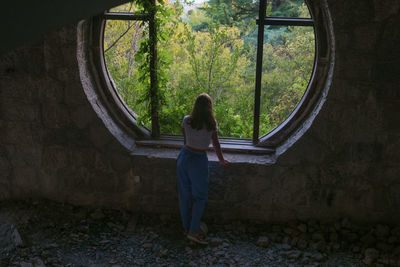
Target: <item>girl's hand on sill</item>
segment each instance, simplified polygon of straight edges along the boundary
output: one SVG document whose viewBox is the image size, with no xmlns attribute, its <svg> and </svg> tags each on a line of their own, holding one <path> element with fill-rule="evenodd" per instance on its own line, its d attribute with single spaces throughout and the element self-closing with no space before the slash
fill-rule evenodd
<svg viewBox="0 0 400 267">
<path fill-rule="evenodd" d="M 221 161 L 219 161 L 220 166 L 223 167 L 228 167 L 229 165 L 229 161 L 225 159 Z"/>
</svg>

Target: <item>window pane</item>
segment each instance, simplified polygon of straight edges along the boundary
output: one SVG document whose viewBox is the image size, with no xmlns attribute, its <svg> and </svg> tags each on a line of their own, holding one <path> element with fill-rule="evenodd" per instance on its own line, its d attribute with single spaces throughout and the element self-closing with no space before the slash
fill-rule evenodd
<svg viewBox="0 0 400 267">
<path fill-rule="evenodd" d="M 219 127 L 219 135 L 225 137 L 235 137 L 248 138 L 252 137 L 253 121 L 255 62 L 257 35 L 257 28 L 255 24 L 255 17 L 244 17 L 238 21 L 233 20 L 233 12 L 228 16 L 213 11 L 223 9 L 232 11 L 232 6 L 223 5 L 216 1 L 209 1 L 210 9 L 201 9 L 204 4 L 198 3 L 194 6 L 188 6 L 184 7 L 183 22 L 187 23 L 185 28 L 183 24 L 175 29 L 174 37 L 166 43 L 160 43 L 160 50 L 168 54 L 172 60 L 167 74 L 168 80 L 164 89 L 163 87 L 166 102 L 160 113 L 160 120 L 161 134 L 181 134 L 181 123 L 183 116 L 190 113 L 194 102 L 197 95 L 204 92 L 209 94 L 214 99 L 214 111 Z"/>
<path fill-rule="evenodd" d="M 138 5 L 133 3 L 135 2 L 129 2 L 127 3 L 110 9 L 109 12 L 124 13 L 136 13 L 142 10 L 137 6 Z"/>
<path fill-rule="evenodd" d="M 143 85 L 139 83 L 140 71 L 140 63 L 135 59 L 135 55 L 139 48 L 141 40 L 144 38 L 146 30 L 146 24 L 140 21 L 128 21 L 108 20 L 106 24 L 104 35 L 104 48 L 105 60 L 110 76 L 114 83 L 117 92 L 121 98 L 122 101 L 137 114 L 139 114 L 146 109 L 146 104 L 140 101 L 145 91 Z"/>
<path fill-rule="evenodd" d="M 214 100 L 214 109 L 216 118 L 219 124 L 219 135 L 225 137 L 251 138 L 253 129 L 254 97 L 257 36 L 257 28 L 255 21 L 258 10 L 258 3 L 252 0 L 228 1 L 211 0 L 207 2 L 195 1 L 194 6 L 184 5 L 177 1 L 169 4 L 171 14 L 175 17 L 160 28 L 162 38 L 158 38 L 158 57 L 161 61 L 158 70 L 159 89 L 164 100 L 159 113 L 161 134 L 181 134 L 181 121 L 184 115 L 189 114 L 197 94 L 207 92 Z M 294 27 L 265 26 L 260 115 L 260 136 L 267 133 L 284 121 L 293 110 L 303 95 L 310 78 L 314 61 L 314 35 L 312 27 Z M 147 26 L 142 22 L 113 20 L 107 21 L 104 37 L 105 58 L 108 70 L 122 101 L 139 115 L 139 119 L 149 126 L 152 124 L 148 115 L 148 77 L 142 80 L 144 73 L 148 73 L 148 66 L 140 65 L 143 60 L 136 56 Z M 270 11 L 276 15 L 307 17 L 308 10 L 302 1 L 281 0 L 270 3 Z M 133 10 L 129 3 L 119 7 L 119 11 Z M 240 3 L 247 9 L 237 8 Z M 285 13 L 283 7 L 291 7 Z"/>
<path fill-rule="evenodd" d="M 279 26 L 269 26 L 265 28 L 265 39 L 263 55 L 263 65 L 260 112 L 260 136 L 266 134 L 285 120 L 300 101 L 307 87 L 312 74 L 315 52 L 315 44 L 313 27 L 309 27 L 291 26 L 287 27 Z"/>
<path fill-rule="evenodd" d="M 267 16 L 276 17 L 290 17 L 307 18 L 311 18 L 311 16 L 306 5 L 304 0 L 268 0 L 267 11 Z"/>
</svg>

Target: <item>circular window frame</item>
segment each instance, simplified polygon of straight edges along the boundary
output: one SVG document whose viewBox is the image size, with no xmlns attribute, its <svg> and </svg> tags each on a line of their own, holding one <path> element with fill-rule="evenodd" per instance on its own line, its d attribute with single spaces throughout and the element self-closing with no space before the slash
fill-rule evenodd
<svg viewBox="0 0 400 267">
<path fill-rule="evenodd" d="M 271 147 L 277 147 L 288 140 L 294 142 L 289 138 L 304 133 L 308 128 L 310 123 L 314 119 L 325 100 L 330 86 L 334 65 L 334 44 L 332 23 L 328 7 L 326 1 L 317 2 L 313 1 L 305 0 L 314 23 L 315 45 L 315 56 L 313 70 L 307 87 L 300 101 L 295 108 L 284 121 L 268 133 L 259 138 L 259 145 Z"/>
<path fill-rule="evenodd" d="M 314 65 L 310 81 L 302 98 L 290 115 L 279 125 L 268 133 L 260 137 L 258 143 L 252 146 L 265 147 L 283 152 L 295 142 L 311 125 L 325 101 L 331 82 L 334 66 L 334 53 L 335 51 L 332 21 L 326 0 L 320 1 L 315 1 L 305 0 L 314 22 L 315 46 L 315 56 Z M 145 128 L 138 125 L 136 121 L 137 116 L 124 102 L 117 92 L 106 66 L 103 45 L 104 31 L 106 20 L 102 14 L 85 21 L 79 24 L 78 37 L 81 40 L 78 49 L 78 59 L 83 56 L 84 60 L 80 65 L 84 64 L 88 74 L 92 76 L 94 85 L 93 92 L 96 96 L 96 100 L 100 102 L 110 116 L 108 117 L 124 132 L 135 140 L 146 140 L 151 139 L 151 132 Z M 246 139 L 228 138 L 220 138 L 223 145 L 224 140 L 231 144 L 236 142 L 242 145 Z M 88 94 L 88 98 L 93 97 Z"/>
</svg>

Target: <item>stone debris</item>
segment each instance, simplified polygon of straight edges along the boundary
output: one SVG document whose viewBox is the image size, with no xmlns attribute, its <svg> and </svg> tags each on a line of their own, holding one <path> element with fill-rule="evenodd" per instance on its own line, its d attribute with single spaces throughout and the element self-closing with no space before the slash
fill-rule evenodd
<svg viewBox="0 0 400 267">
<path fill-rule="evenodd" d="M 34 259 L 30 262 L 21 261 L 18 266 L 23 267 L 46 267 L 46 266 L 43 261 L 39 258 L 35 258 L 37 259 Z"/>
<path fill-rule="evenodd" d="M 292 221 L 287 223 L 269 225 L 261 222 L 240 222 L 236 221 L 222 223 L 216 219 L 203 222 L 203 231 L 209 234 L 204 238 L 209 242 L 209 246 L 201 246 L 187 240 L 181 232 L 179 217 L 135 214 L 109 209 L 94 209 L 38 200 L 35 204 L 21 201 L 0 206 L 0 266 L 30 266 L 34 267 L 53 266 L 218 266 L 345 266 L 362 266 L 363 264 L 381 266 L 395 266 L 400 264 L 400 235 L 399 228 L 383 224 L 375 225 L 357 225 L 347 219 L 323 224 L 315 220 L 303 221 Z"/>
<path fill-rule="evenodd" d="M 96 209 L 93 213 L 91 213 L 90 217 L 93 219 L 98 220 L 103 219 L 105 216 L 101 210 L 100 209 Z"/>
<path fill-rule="evenodd" d="M 160 256 L 163 257 L 167 257 L 168 255 L 168 249 L 162 249 L 164 250 L 160 250 Z"/>
<path fill-rule="evenodd" d="M 325 257 L 323 254 L 319 253 L 315 253 L 312 255 L 312 259 L 318 262 L 322 261 L 326 258 Z"/>
<path fill-rule="evenodd" d="M 14 224 L 12 223 L 7 222 L 1 223 L 0 221 L 0 248 L 5 252 L 13 251 L 15 248 L 24 246 L 24 242 L 21 237 L 18 230 Z"/>
<path fill-rule="evenodd" d="M 303 223 L 300 223 L 297 227 L 297 229 L 303 233 L 306 233 L 307 231 L 307 225 Z"/>
<path fill-rule="evenodd" d="M 391 234 L 398 237 L 399 239 L 400 237 L 400 226 L 398 226 L 396 227 L 391 230 Z"/>
<path fill-rule="evenodd" d="M 191 254 L 193 253 L 192 249 L 189 247 L 185 247 L 185 249 L 186 253 L 190 255 Z"/>
<path fill-rule="evenodd" d="M 129 220 L 125 229 L 126 233 L 131 234 L 135 232 L 137 221 L 137 217 L 135 216 L 131 216 Z"/>
<path fill-rule="evenodd" d="M 20 261 L 20 267 L 34 267 L 32 263 L 28 262 L 26 262 L 22 261 L 21 263 Z"/>
<path fill-rule="evenodd" d="M 317 241 L 324 241 L 325 238 L 324 237 L 322 233 L 318 232 L 317 233 L 313 233 L 311 237 L 312 240 Z"/>
<path fill-rule="evenodd" d="M 312 243 L 311 242 L 310 247 L 313 249 L 317 251 L 325 251 L 327 246 L 325 242 L 323 241 L 319 241 L 317 242 Z"/>
<path fill-rule="evenodd" d="M 400 245 L 394 249 L 393 250 L 393 255 L 397 256 L 397 258 L 398 256 L 400 260 Z"/>
<path fill-rule="evenodd" d="M 286 254 L 289 259 L 298 259 L 302 254 L 302 252 L 297 250 L 290 250 L 292 251 L 288 251 Z"/>
<path fill-rule="evenodd" d="M 151 249 L 153 246 L 153 244 L 151 243 L 145 243 L 141 246 L 146 249 Z"/>
<path fill-rule="evenodd" d="M 295 230 L 289 227 L 285 227 L 283 230 L 284 233 L 290 236 L 293 234 L 294 231 Z"/>
<path fill-rule="evenodd" d="M 390 236 L 388 239 L 388 243 L 391 244 L 395 244 L 397 241 L 397 237 L 393 236 Z"/>
<path fill-rule="evenodd" d="M 222 245 L 223 241 L 223 240 L 217 237 L 212 237 L 214 238 L 210 238 L 209 242 L 210 246 L 215 247 Z"/>
<path fill-rule="evenodd" d="M 296 244 L 299 249 L 306 249 L 308 245 L 307 241 L 302 239 L 299 239 Z"/>
<path fill-rule="evenodd" d="M 383 225 L 379 224 L 376 226 L 375 233 L 375 234 L 379 240 L 380 239 L 386 238 L 388 237 L 390 232 L 390 228 L 386 225 Z"/>
<path fill-rule="evenodd" d="M 364 263 L 368 265 L 372 265 L 375 262 L 379 255 L 379 251 L 373 248 L 367 248 L 365 251 L 365 256 L 363 260 Z"/>
<path fill-rule="evenodd" d="M 269 241 L 268 237 L 264 236 L 260 236 L 258 239 L 256 244 L 258 245 L 256 246 L 263 247 L 268 247 L 269 243 Z"/>
<path fill-rule="evenodd" d="M 14 244 L 16 247 L 20 247 L 24 246 L 24 243 L 18 231 L 15 227 L 12 226 L 13 230 L 12 228 L 12 240 Z"/>
<path fill-rule="evenodd" d="M 46 266 L 42 260 L 40 259 L 35 259 L 34 262 L 34 267 L 46 267 Z"/>
<path fill-rule="evenodd" d="M 291 245 L 287 244 L 282 244 L 281 246 L 280 244 L 280 249 L 285 250 L 290 250 L 292 248 Z"/>
<path fill-rule="evenodd" d="M 206 236 L 207 236 L 208 232 L 208 227 L 206 223 L 202 222 L 200 223 L 200 227 L 199 231 L 201 235 Z"/>
<path fill-rule="evenodd" d="M 220 250 L 216 251 L 214 255 L 217 257 L 221 257 L 225 256 L 225 251 L 223 250 Z"/>
</svg>

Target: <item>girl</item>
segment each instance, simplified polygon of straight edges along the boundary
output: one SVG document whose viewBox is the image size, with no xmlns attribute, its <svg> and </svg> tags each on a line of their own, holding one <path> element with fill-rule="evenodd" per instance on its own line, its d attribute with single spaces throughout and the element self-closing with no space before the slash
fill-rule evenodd
<svg viewBox="0 0 400 267">
<path fill-rule="evenodd" d="M 196 100 L 191 114 L 184 117 L 182 124 L 182 131 L 184 138 L 184 146 L 178 155 L 177 164 L 178 181 L 179 205 L 184 232 L 187 238 L 195 242 L 206 245 L 208 243 L 199 236 L 198 231 L 200 226 L 200 222 L 208 196 L 208 185 L 209 179 L 208 160 L 206 152 L 211 140 L 219 160 L 221 166 L 224 167 L 228 165 L 228 161 L 224 159 L 221 149 L 217 133 L 217 123 L 214 117 L 211 97 L 205 93 L 199 95 Z"/>
</svg>

